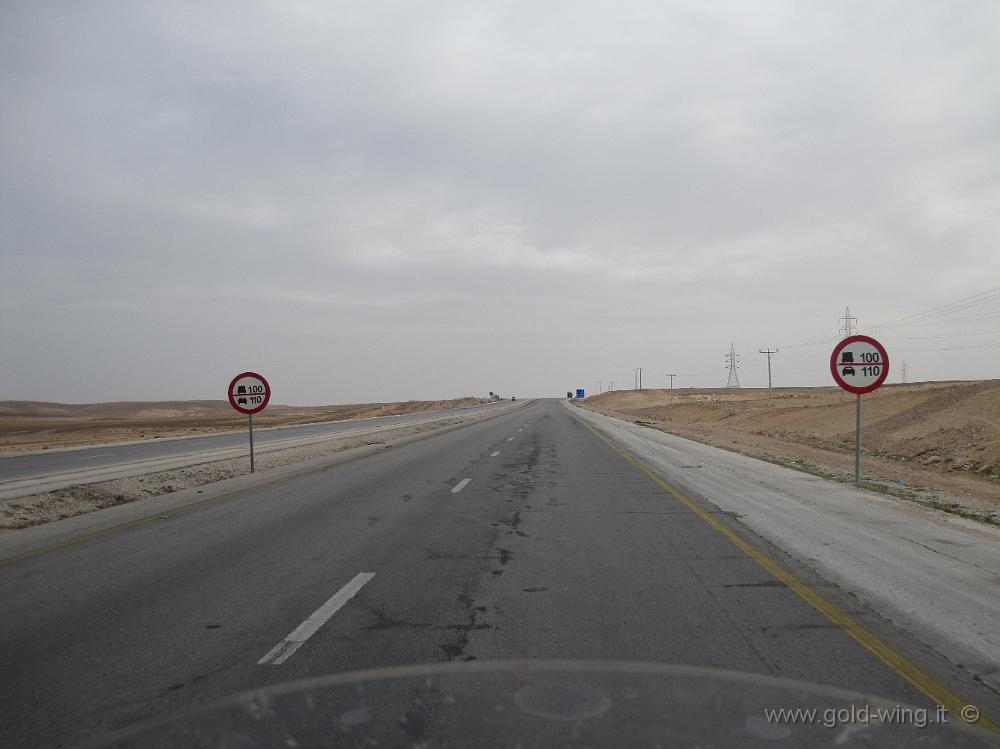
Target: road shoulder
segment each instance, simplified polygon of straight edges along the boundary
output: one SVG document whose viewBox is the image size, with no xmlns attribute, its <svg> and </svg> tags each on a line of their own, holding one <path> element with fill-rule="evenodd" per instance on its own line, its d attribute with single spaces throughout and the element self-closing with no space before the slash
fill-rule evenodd
<svg viewBox="0 0 1000 749">
<path fill-rule="evenodd" d="M 881 614 L 969 670 L 995 691 L 1000 691 L 1000 598 L 995 593 L 1000 574 L 1000 529 L 870 493 L 593 412 L 575 409 L 571 413 L 599 430 L 676 485 L 734 516 L 752 531 L 817 571 L 820 576 L 838 585 Z"/>
</svg>

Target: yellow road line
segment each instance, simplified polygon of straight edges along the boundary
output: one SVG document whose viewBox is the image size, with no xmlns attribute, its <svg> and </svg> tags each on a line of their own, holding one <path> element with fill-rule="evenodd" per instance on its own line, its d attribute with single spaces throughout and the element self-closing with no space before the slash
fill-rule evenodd
<svg viewBox="0 0 1000 749">
<path fill-rule="evenodd" d="M 861 645 L 935 703 L 947 709 L 952 717 L 960 716 L 962 708 L 970 704 L 868 629 L 814 590 L 790 571 L 778 564 L 696 504 L 691 499 L 597 429 L 588 424 L 588 428 L 601 440 L 702 520 L 720 533 L 772 575 L 796 593 L 807 603 L 845 631 Z M 982 713 L 976 726 L 1000 733 L 1000 723 Z"/>
</svg>

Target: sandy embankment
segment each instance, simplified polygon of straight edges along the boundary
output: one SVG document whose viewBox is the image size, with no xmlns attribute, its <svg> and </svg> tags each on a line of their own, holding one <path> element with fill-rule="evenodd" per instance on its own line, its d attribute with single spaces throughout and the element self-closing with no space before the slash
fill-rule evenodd
<svg viewBox="0 0 1000 749">
<path fill-rule="evenodd" d="M 906 498 L 951 505 L 996 519 L 1000 508 L 1000 380 L 961 382 L 939 382 L 889 385 L 863 397 L 862 472 L 874 488 Z M 855 397 L 835 387 L 821 388 L 705 389 L 618 391 L 589 398 L 579 404 L 585 408 L 637 422 L 677 435 L 844 481 L 853 481 L 854 468 Z"/>
</svg>

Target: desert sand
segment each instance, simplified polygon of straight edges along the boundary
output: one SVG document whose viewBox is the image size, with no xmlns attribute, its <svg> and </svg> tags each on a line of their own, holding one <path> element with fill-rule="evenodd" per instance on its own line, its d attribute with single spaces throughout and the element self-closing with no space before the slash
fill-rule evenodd
<svg viewBox="0 0 1000 749">
<path fill-rule="evenodd" d="M 118 402 L 81 405 L 24 401 L 0 401 L 0 455 L 23 451 L 210 433 L 246 429 L 247 417 L 235 411 L 226 399 L 200 401 Z M 452 400 L 416 401 L 300 407 L 271 404 L 254 418 L 255 428 L 443 410 L 485 403 L 490 399 L 467 397 Z"/>
<path fill-rule="evenodd" d="M 1000 380 L 887 385 L 862 398 L 862 469 L 866 480 L 900 496 L 957 504 L 988 517 L 1000 510 Z M 617 391 L 588 398 L 580 403 L 585 408 L 637 422 L 681 436 L 844 481 L 854 480 L 855 397 L 835 387 L 815 388 L 735 389 L 694 389 Z"/>
</svg>

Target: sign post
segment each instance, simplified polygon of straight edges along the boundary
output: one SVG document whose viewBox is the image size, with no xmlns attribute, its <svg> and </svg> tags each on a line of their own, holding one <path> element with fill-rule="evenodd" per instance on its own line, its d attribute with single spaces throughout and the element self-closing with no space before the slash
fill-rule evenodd
<svg viewBox="0 0 1000 749">
<path fill-rule="evenodd" d="M 889 371 L 889 359 L 885 348 L 875 339 L 861 335 L 855 335 L 844 339 L 835 346 L 830 359 L 830 368 L 834 381 L 843 389 L 856 395 L 855 482 L 860 486 L 861 468 L 861 396 L 877 389 L 885 382 Z"/>
<path fill-rule="evenodd" d="M 234 409 L 248 415 L 249 425 L 250 460 L 251 473 L 255 472 L 253 438 L 253 414 L 262 411 L 266 406 L 270 398 L 270 390 L 269 385 L 263 376 L 253 372 L 244 372 L 234 377 L 229 386 L 228 394 L 229 400 Z"/>
</svg>

